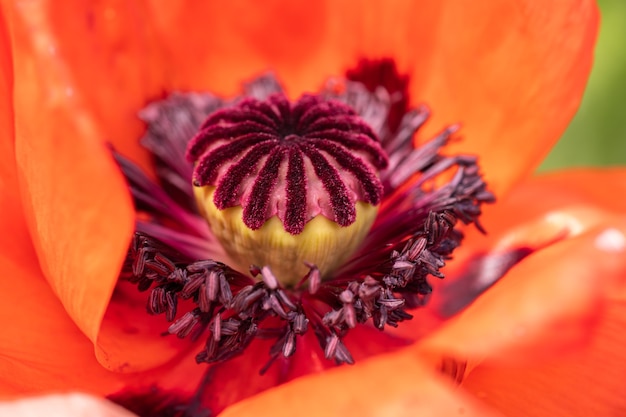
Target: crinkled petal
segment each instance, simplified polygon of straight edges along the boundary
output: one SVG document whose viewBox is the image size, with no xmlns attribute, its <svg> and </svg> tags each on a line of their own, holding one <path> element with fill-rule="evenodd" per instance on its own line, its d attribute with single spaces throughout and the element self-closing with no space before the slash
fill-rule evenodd
<svg viewBox="0 0 626 417">
<path fill-rule="evenodd" d="M 164 336 L 170 324 L 165 319 L 162 315 L 150 315 L 146 313 L 147 293 L 139 293 L 135 285 L 123 282 L 118 284 L 104 317 L 98 338 L 95 355 L 103 366 L 115 372 L 130 373 L 145 371 L 160 366 L 194 350 L 198 350 L 199 346 L 194 346 L 186 339 L 181 339 L 172 335 Z M 185 359 L 195 362 L 193 358 Z M 183 305 L 188 305 L 181 302 L 181 310 Z"/>
<path fill-rule="evenodd" d="M 411 32 L 396 49 L 414 50 L 413 56 L 402 62 L 411 70 L 413 99 L 425 102 L 433 109 L 433 117 L 424 133 L 429 134 L 449 123 L 461 122 L 463 140 L 450 146 L 450 152 L 469 152 L 480 156 L 483 169 L 491 188 L 499 195 L 513 183 L 533 171 L 564 131 L 579 105 L 591 67 L 598 24 L 597 5 L 591 0 L 550 1 L 539 4 L 531 0 L 511 2 L 507 0 L 485 1 L 478 3 L 455 0 L 444 2 L 416 2 L 416 10 L 409 15 L 418 17 L 410 23 L 412 28 L 427 27 L 419 37 Z M 409 40 L 418 40 L 417 45 Z"/>
<path fill-rule="evenodd" d="M 591 0 L 552 1 L 538 7 L 534 1 L 511 2 L 504 0 L 485 1 L 478 5 L 461 0 L 443 2 L 399 1 L 390 4 L 381 0 L 361 1 L 316 2 L 303 7 L 299 4 L 278 1 L 264 2 L 262 6 L 239 0 L 226 5 L 207 2 L 201 6 L 182 1 L 168 8 L 157 2 L 151 3 L 151 16 L 170 68 L 172 86 L 179 88 L 205 88 L 224 93 L 236 91 L 241 80 L 249 78 L 251 73 L 270 69 L 276 71 L 292 95 L 316 88 L 321 78 L 340 74 L 361 56 L 373 57 L 392 56 L 411 77 L 411 93 L 414 104 L 425 102 L 433 109 L 433 118 L 424 132 L 427 136 L 449 123 L 462 123 L 464 140 L 453 146 L 454 150 L 479 154 L 493 189 L 499 193 L 520 177 L 532 171 L 560 136 L 577 108 L 590 71 L 598 21 L 597 7 Z"/>
<path fill-rule="evenodd" d="M 9 23 L 13 52 L 14 73 L 15 149 L 25 215 L 42 269 L 50 285 L 78 326 L 92 341 L 96 340 L 101 320 L 116 282 L 133 226 L 133 211 L 123 178 L 104 144 L 105 137 L 92 113 L 87 109 L 82 91 L 75 82 L 75 75 L 63 59 L 65 47 L 60 44 L 46 15 L 48 8 L 53 9 L 52 3 L 40 2 L 7 3 L 5 5 L 10 17 Z"/>
<path fill-rule="evenodd" d="M 14 254 L 9 260 L 2 254 L 0 258 L 4 277 L 10 278 L 3 281 L 3 290 L 9 297 L 9 302 L 0 303 L 0 316 L 5 318 L 0 336 L 0 396 L 4 398 L 15 396 L 60 390 L 75 389 L 102 394 L 117 389 L 116 375 L 106 371 L 95 359 L 92 344 L 76 326 L 68 316 L 60 302 L 53 294 L 35 262 L 27 262 L 35 256 L 32 250 L 19 257 Z"/>
<path fill-rule="evenodd" d="M 337 416 L 356 415 L 364 417 L 375 416 L 433 416 L 452 415 L 475 416 L 493 416 L 497 415 L 475 399 L 454 389 L 452 383 L 436 375 L 410 351 L 403 351 L 399 353 L 380 356 L 360 363 L 354 366 L 346 366 L 326 371 L 322 374 L 310 375 L 296 380 L 240 402 L 228 408 L 220 415 L 225 417 L 246 416 L 291 416 L 298 413 L 315 416 Z"/>
<path fill-rule="evenodd" d="M 623 294 L 615 296 L 601 312 L 598 325 L 594 329 L 590 343 L 575 353 L 552 358 L 548 361 L 537 361 L 521 367 L 504 366 L 486 362 L 474 369 L 463 383 L 464 388 L 473 393 L 485 402 L 500 410 L 509 417 L 539 417 L 548 416 L 561 417 L 616 416 L 623 415 L 626 411 L 626 387 L 623 382 L 626 371 L 626 354 L 624 350 L 626 339 L 626 298 Z"/>
<path fill-rule="evenodd" d="M 137 391 L 155 389 L 180 393 L 185 397 L 197 387 L 205 368 L 197 365 L 193 359 L 196 347 L 192 351 L 186 350 L 188 356 L 147 372 L 133 374 L 109 371 L 99 363 L 95 356 L 92 342 L 78 329 L 48 285 L 35 262 L 28 262 L 35 257 L 32 248 L 21 255 L 14 251 L 9 259 L 0 251 L 0 262 L 4 277 L 11 278 L 3 281 L 3 291 L 19 303 L 7 302 L 0 303 L 0 317 L 12 319 L 3 321 L 3 328 L 0 334 L 0 399 L 7 399 L 56 391 L 81 391 L 102 396 L 125 390 Z"/>
<path fill-rule="evenodd" d="M 444 315 L 468 308 L 461 315 L 451 320 L 443 329 L 424 341 L 424 346 L 475 359 L 494 355 L 507 360 L 526 360 L 571 348 L 588 337 L 599 312 L 597 307 L 603 305 L 609 292 L 624 289 L 623 275 L 626 265 L 622 252 L 626 225 L 623 215 L 626 203 L 610 197 L 623 193 L 626 182 L 626 169 L 598 169 L 594 170 L 572 170 L 544 175 L 521 184 L 485 216 L 485 227 L 493 233 L 486 236 L 470 233 L 457 258 L 451 263 L 448 277 L 435 291 L 432 309 Z M 532 252 L 499 281 L 489 274 L 489 268 L 474 275 L 466 271 L 470 262 L 478 256 L 488 257 L 507 252 L 514 248 L 528 248 Z M 525 355 L 516 355 L 511 352 L 525 351 Z"/>
<path fill-rule="evenodd" d="M 466 310 L 431 336 L 421 341 L 419 348 L 474 362 L 488 358 L 509 362 L 532 362 L 576 349 L 587 343 L 605 307 L 610 294 L 624 291 L 626 283 L 626 223 L 623 219 L 606 222 L 575 237 L 558 242 L 532 255 L 510 271 L 508 275 L 480 297 Z"/>
<path fill-rule="evenodd" d="M 0 127 L 1 131 L 0 152 L 0 206 L 2 210 L 0 221 L 0 265 L 3 294 L 3 301 L 0 305 L 0 317 L 4 318 L 0 335 L 0 398 L 55 389 L 61 390 L 73 387 L 100 392 L 105 392 L 115 386 L 111 378 L 94 359 L 92 345 L 72 322 L 45 280 L 40 270 L 38 260 L 30 239 L 22 209 L 14 156 L 12 93 L 12 72 L 6 28 L 0 14 Z"/>
<path fill-rule="evenodd" d="M 10 44 L 2 12 L 0 9 L 0 206 L 1 210 L 0 225 L 0 252 L 8 259 L 17 259 L 21 261 L 36 264 L 37 260 L 32 250 L 32 246 L 26 225 L 21 204 L 15 159 L 13 110 L 12 105 L 13 72 L 10 51 Z M 7 274 L 1 274 L 0 279 L 4 280 L 11 279 Z"/>
</svg>

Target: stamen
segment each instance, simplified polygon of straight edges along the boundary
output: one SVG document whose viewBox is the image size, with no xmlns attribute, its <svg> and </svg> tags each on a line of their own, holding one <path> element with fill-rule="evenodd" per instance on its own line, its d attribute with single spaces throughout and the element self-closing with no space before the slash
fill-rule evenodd
<svg viewBox="0 0 626 417">
<path fill-rule="evenodd" d="M 409 79 L 407 75 L 402 75 L 398 71 L 394 60 L 386 58 L 375 60 L 361 59 L 355 68 L 347 71 L 346 78 L 352 82 L 356 82 L 364 86 L 370 92 L 376 94 L 385 94 L 388 96 L 389 104 L 387 119 L 385 124 L 390 133 L 394 133 L 400 125 L 404 116 L 407 112 L 409 103 L 408 97 L 409 97 L 408 91 Z"/>
</svg>

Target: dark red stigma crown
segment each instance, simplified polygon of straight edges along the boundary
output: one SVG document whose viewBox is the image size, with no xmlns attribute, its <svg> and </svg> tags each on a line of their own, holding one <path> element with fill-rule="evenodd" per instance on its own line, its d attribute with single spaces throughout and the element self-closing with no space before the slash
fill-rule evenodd
<svg viewBox="0 0 626 417">
<path fill-rule="evenodd" d="M 232 106 L 217 111 L 207 118 L 187 148 L 187 159 L 196 164 L 193 177 L 195 186 L 216 186 L 213 203 L 220 210 L 239 205 L 243 207 L 243 222 L 251 229 L 258 229 L 272 216 L 277 215 L 287 232 L 299 235 L 309 220 L 321 214 L 342 226 L 348 226 L 355 221 L 357 200 L 377 206 L 384 190 L 377 173 L 387 166 L 388 160 L 375 133 L 350 107 L 340 102 L 313 95 L 305 95 L 291 104 L 284 94 L 276 94 L 263 101 L 253 98 L 247 98 Z"/>
</svg>

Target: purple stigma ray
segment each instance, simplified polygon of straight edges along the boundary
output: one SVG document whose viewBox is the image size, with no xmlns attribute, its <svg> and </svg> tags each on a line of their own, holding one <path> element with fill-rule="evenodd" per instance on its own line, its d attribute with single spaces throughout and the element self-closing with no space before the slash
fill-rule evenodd
<svg viewBox="0 0 626 417">
<path fill-rule="evenodd" d="M 333 156 L 340 166 L 348 172 L 361 179 L 365 194 L 365 202 L 370 203 L 375 205 L 379 204 L 383 189 L 376 173 L 370 169 L 351 153 L 339 146 L 329 141 L 321 140 L 316 142 L 317 147 L 322 150 Z"/>
<path fill-rule="evenodd" d="M 293 230 L 297 233 L 301 233 L 304 228 L 306 220 L 303 211 L 297 208 L 306 205 L 306 177 L 303 158 L 301 153 L 295 147 L 290 149 L 289 161 L 287 175 L 287 199 L 286 203 L 287 211 L 287 215 L 285 219 L 285 226 L 287 230 Z"/>
<path fill-rule="evenodd" d="M 331 203 L 334 215 L 334 221 L 342 226 L 346 226 L 354 222 L 356 217 L 356 211 L 349 199 L 346 187 L 339 173 L 326 159 L 323 155 L 312 146 L 303 146 L 303 151 L 309 158 L 313 164 L 315 172 L 318 177 L 331 198 Z"/>
<path fill-rule="evenodd" d="M 361 201 L 376 205 L 381 201 L 384 187 L 376 172 L 387 167 L 387 157 L 374 131 L 348 106 L 340 102 L 306 94 L 291 104 L 283 94 L 274 94 L 264 101 L 253 98 L 247 98 L 232 106 L 219 110 L 206 119 L 197 135 L 190 141 L 186 155 L 188 160 L 196 164 L 193 175 L 195 186 L 215 186 L 214 203 L 219 210 L 239 205 L 243 206 L 243 222 L 252 229 L 259 229 L 271 216 L 278 215 L 286 231 L 294 235 L 302 232 L 306 223 L 319 213 L 343 226 L 348 226 L 356 220 L 356 202 Z M 322 200 L 310 194 L 316 180 L 328 197 Z M 341 172 L 347 172 L 353 181 L 347 182 Z M 312 173 L 314 178 L 305 178 Z"/>
<path fill-rule="evenodd" d="M 243 216 L 245 224 L 253 230 L 259 229 L 265 221 L 267 209 L 270 202 L 272 190 L 273 190 L 277 180 L 277 173 L 285 154 L 285 149 L 278 148 L 273 150 L 259 174 L 254 184 L 251 195 L 244 204 Z"/>
<path fill-rule="evenodd" d="M 210 151 L 203 155 L 201 164 L 200 162 L 196 169 L 196 176 L 206 178 L 209 183 L 216 180 L 221 163 L 225 160 L 234 158 L 244 153 L 255 145 L 258 146 L 262 144 L 262 134 L 257 132 L 240 137 L 240 141 L 228 143 Z M 268 135 L 267 140 L 270 141 L 273 137 Z"/>
<path fill-rule="evenodd" d="M 216 191 L 215 197 L 216 205 L 219 209 L 224 209 L 236 205 L 236 192 L 244 178 L 248 176 L 257 164 L 273 147 L 272 143 L 261 142 L 251 148 L 247 154 L 236 163 L 232 165 L 222 179 L 219 186 Z"/>
</svg>

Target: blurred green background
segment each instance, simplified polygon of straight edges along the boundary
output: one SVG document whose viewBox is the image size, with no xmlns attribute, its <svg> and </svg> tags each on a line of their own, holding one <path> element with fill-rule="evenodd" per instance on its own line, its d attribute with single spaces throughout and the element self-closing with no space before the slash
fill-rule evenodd
<svg viewBox="0 0 626 417">
<path fill-rule="evenodd" d="M 602 17 L 594 65 L 586 92 L 579 111 L 562 138 L 539 169 L 543 171 L 569 166 L 608 165 L 626 164 L 626 0 L 598 0 Z"/>
</svg>

